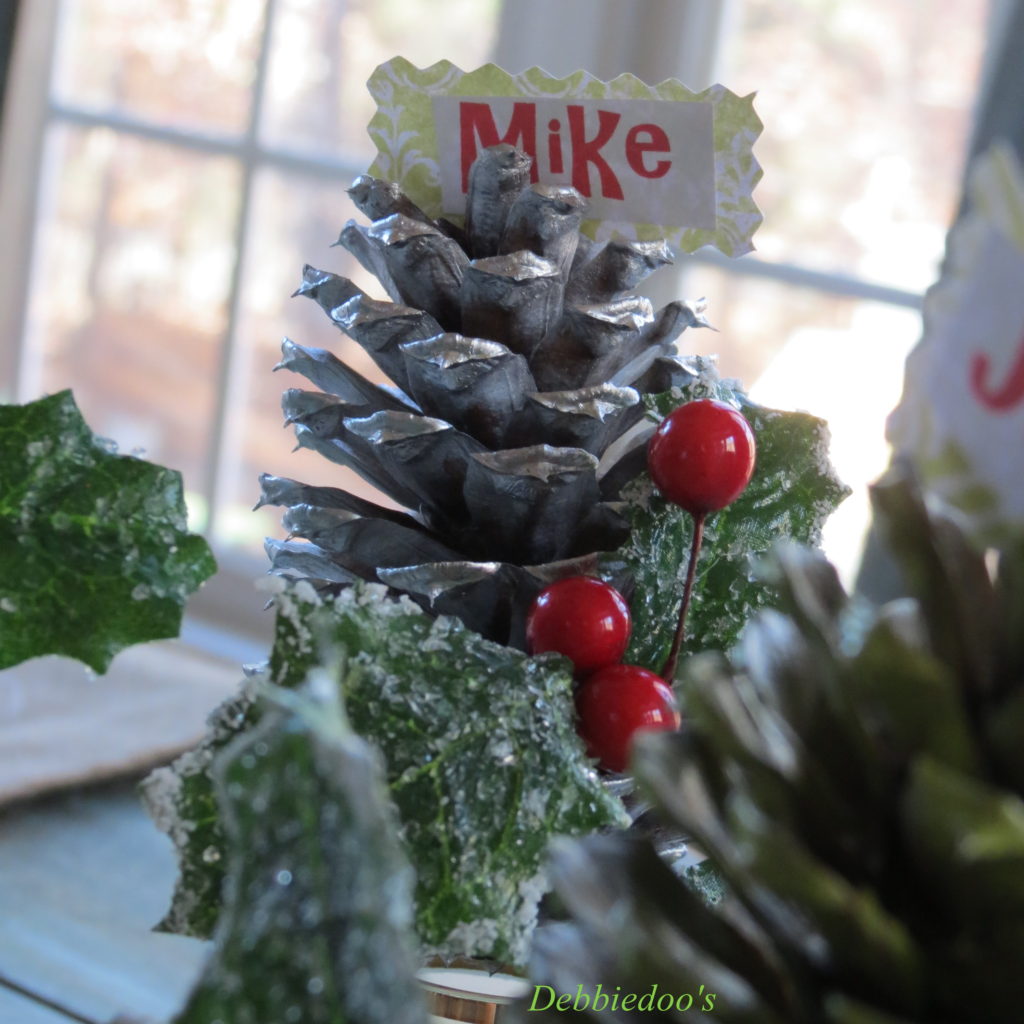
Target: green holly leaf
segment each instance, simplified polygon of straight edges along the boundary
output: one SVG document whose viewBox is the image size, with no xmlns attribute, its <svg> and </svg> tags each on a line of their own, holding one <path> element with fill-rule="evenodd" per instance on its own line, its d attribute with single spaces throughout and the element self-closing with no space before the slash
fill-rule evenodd
<svg viewBox="0 0 1024 1024">
<path fill-rule="evenodd" d="M 258 726 L 236 739 L 217 758 L 211 770 L 224 827 L 227 874 L 223 914 L 216 935 L 215 950 L 176 1024 L 209 1024 L 214 1020 L 320 1024 L 426 1024 L 427 1013 L 416 979 L 412 921 L 412 871 L 400 846 L 379 755 L 352 731 L 340 702 L 337 677 L 349 678 L 343 666 L 316 674 L 300 693 L 268 693 L 271 704 Z"/>
<path fill-rule="evenodd" d="M 185 598 L 216 570 L 215 562 L 204 539 L 187 533 L 180 473 L 136 458 L 112 454 L 98 442 L 82 418 L 69 390 L 22 406 L 0 406 L 0 670 L 38 655 L 59 654 L 78 659 L 97 672 L 104 672 L 119 650 L 136 643 L 178 635 Z"/>
<path fill-rule="evenodd" d="M 254 727 L 259 720 L 262 706 L 255 700 L 254 692 L 259 683 L 270 681 L 265 673 L 247 678 L 239 693 L 218 707 L 208 719 L 208 731 L 196 748 L 186 752 L 168 766 L 159 768 L 146 777 L 141 786 L 142 798 L 157 827 L 168 834 L 177 850 L 179 872 L 170 906 L 155 930 L 207 939 L 212 936 L 220 914 L 221 896 L 226 868 L 224 839 L 219 808 L 210 769 L 219 754 L 243 732 Z"/>
<path fill-rule="evenodd" d="M 708 396 L 734 405 L 747 417 L 757 440 L 756 470 L 746 490 L 732 505 L 708 517 L 687 626 L 683 655 L 705 649 L 725 650 L 733 645 L 747 620 L 757 609 L 773 603 L 773 589 L 753 572 L 756 562 L 781 537 L 817 545 L 823 523 L 850 491 L 838 479 L 828 459 L 829 432 L 825 421 L 804 413 L 780 412 L 753 403 L 729 382 L 718 379 L 709 362 L 696 357 L 693 364 L 700 373 L 691 385 L 647 398 L 651 418 L 658 421 L 685 402 Z M 633 634 L 626 660 L 659 671 L 667 658 L 675 626 L 693 531 L 693 517 L 658 495 L 647 473 L 642 475 L 624 493 L 632 533 L 623 547 L 603 560 L 609 574 L 626 571 L 637 583 L 631 600 Z"/>
<path fill-rule="evenodd" d="M 279 595 L 275 645 L 264 677 L 278 687 L 296 688 L 321 661 L 324 650 L 344 649 L 361 672 L 340 681 L 354 729 L 381 748 L 406 850 L 417 871 L 416 924 L 425 951 L 523 964 L 546 879 L 541 863 L 551 835 L 583 836 L 603 826 L 629 824 L 620 802 L 603 787 L 586 757 L 573 725 L 572 678 L 563 659 L 553 654 L 535 658 L 487 641 L 449 617 L 433 619 L 407 600 L 391 601 L 381 586 L 359 585 L 323 602 L 308 583 L 299 583 Z M 172 835 L 179 849 L 182 876 L 166 926 L 205 936 L 215 915 L 223 873 L 222 843 L 208 766 L 233 733 L 252 727 L 260 709 L 244 696 L 218 714 L 205 745 L 152 776 L 145 789 L 157 822 Z"/>
</svg>

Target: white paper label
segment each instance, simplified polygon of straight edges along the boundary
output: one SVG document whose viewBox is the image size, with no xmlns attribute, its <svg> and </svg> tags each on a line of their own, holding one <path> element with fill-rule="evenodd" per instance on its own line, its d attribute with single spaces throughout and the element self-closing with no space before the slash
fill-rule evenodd
<svg viewBox="0 0 1024 1024">
<path fill-rule="evenodd" d="M 588 201 L 588 215 L 609 221 L 676 225 L 683 228 L 715 229 L 714 115 L 711 102 L 678 103 L 652 100 L 435 96 L 432 100 L 438 136 L 454 143 L 438 149 L 443 212 L 456 215 L 464 213 L 469 168 L 481 149 L 502 142 L 514 144 L 534 157 L 533 180 L 574 186 Z"/>
<path fill-rule="evenodd" d="M 973 209 L 951 234 L 949 258 L 941 281 L 926 296 L 924 334 L 908 359 L 904 396 L 890 419 L 889 436 L 898 452 L 911 456 L 926 486 L 962 510 L 981 542 L 996 543 L 1024 528 L 1024 182 L 1012 153 L 999 147 L 980 158 L 972 174 Z"/>
<path fill-rule="evenodd" d="M 534 181 L 574 186 L 589 203 L 579 230 L 596 242 L 616 237 L 647 240 L 664 239 L 680 252 L 692 252 L 708 245 L 733 258 L 750 251 L 761 217 L 752 196 L 762 171 L 751 149 L 763 126 L 753 107 L 753 94 L 741 97 L 719 84 L 695 93 L 671 78 L 651 86 L 628 74 L 606 82 L 582 70 L 557 79 L 538 67 L 512 74 L 492 64 L 467 72 L 444 60 L 421 70 L 399 56 L 378 67 L 367 84 L 378 106 L 368 128 L 379 153 L 368 173 L 396 183 L 430 217 L 446 215 L 458 221 L 464 210 L 468 169 L 480 148 L 504 141 L 518 146 L 532 155 Z"/>
</svg>

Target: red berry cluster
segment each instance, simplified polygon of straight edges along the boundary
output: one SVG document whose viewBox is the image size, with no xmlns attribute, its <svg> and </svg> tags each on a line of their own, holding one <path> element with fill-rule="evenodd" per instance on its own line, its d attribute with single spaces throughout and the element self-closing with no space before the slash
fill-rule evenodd
<svg viewBox="0 0 1024 1024">
<path fill-rule="evenodd" d="M 569 657 L 581 682 L 575 695 L 579 731 L 586 744 L 589 755 L 598 759 L 605 768 L 618 772 L 626 770 L 632 737 L 642 729 L 678 729 L 680 717 L 673 694 L 662 678 L 640 666 L 619 664 L 629 640 L 632 625 L 628 606 L 619 592 L 609 584 L 591 576 L 571 576 L 549 585 L 536 597 L 527 619 L 527 643 L 532 654 L 554 651 Z"/>
<path fill-rule="evenodd" d="M 610 771 L 625 771 L 633 738 L 641 730 L 676 730 L 682 721 L 669 682 L 674 678 L 707 514 L 724 508 L 742 493 L 754 472 L 755 440 L 747 420 L 731 406 L 712 400 L 697 400 L 679 407 L 661 422 L 648 447 L 648 467 L 652 478 L 664 497 L 690 513 L 694 520 L 694 532 L 678 622 L 669 657 L 660 675 L 636 665 L 619 664 L 628 644 L 631 628 L 629 608 L 612 585 L 590 576 L 572 576 L 549 585 L 536 597 L 527 619 L 527 643 L 532 654 L 556 651 L 571 659 L 581 682 L 576 693 L 577 726 L 590 754 Z"/>
</svg>

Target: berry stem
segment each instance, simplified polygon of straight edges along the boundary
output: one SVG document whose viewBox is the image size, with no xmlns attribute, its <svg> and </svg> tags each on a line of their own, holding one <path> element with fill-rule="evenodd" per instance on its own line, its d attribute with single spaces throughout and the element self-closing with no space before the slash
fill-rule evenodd
<svg viewBox="0 0 1024 1024">
<path fill-rule="evenodd" d="M 706 512 L 693 513 L 694 529 L 679 616 L 669 656 L 659 675 L 671 685 L 675 675 L 678 660 L 684 636 L 686 618 L 692 595 L 698 559 L 702 545 Z"/>
</svg>

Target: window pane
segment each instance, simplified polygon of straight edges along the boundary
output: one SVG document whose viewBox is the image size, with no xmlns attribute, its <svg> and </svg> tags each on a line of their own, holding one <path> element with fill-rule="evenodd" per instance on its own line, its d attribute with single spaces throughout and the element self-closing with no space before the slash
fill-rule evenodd
<svg viewBox="0 0 1024 1024">
<path fill-rule="evenodd" d="M 806 410 L 827 420 L 832 433 L 831 456 L 840 476 L 854 491 L 825 526 L 824 548 L 847 582 L 852 582 L 869 516 L 866 486 L 883 472 L 890 458 L 883 427 L 901 392 L 904 360 L 921 333 L 920 315 L 913 310 L 841 297 L 772 282 L 732 276 L 715 268 L 701 267 L 687 281 L 687 294 L 706 294 L 709 300 L 707 316 L 720 332 L 687 331 L 679 342 L 682 352 L 717 353 L 722 376 L 739 377 L 755 400 L 776 408 Z"/>
<path fill-rule="evenodd" d="M 343 152 L 368 164 L 375 151 L 365 129 L 375 110 L 365 84 L 375 67 L 399 54 L 421 67 L 446 58 L 469 70 L 487 61 L 497 20 L 499 0 L 449 0 L 443 6 L 443 17 L 439 17 L 437 0 L 280 0 L 276 16 L 263 130 L 266 142 L 304 149 Z"/>
<path fill-rule="evenodd" d="M 766 216 L 755 242 L 764 257 L 844 272 L 919 292 L 932 283 L 959 194 L 961 172 L 984 44 L 990 0 L 935 0 L 931 3 L 878 0 L 838 3 L 821 0 L 744 0 L 736 28 L 727 42 L 725 83 L 741 94 L 757 90 L 756 107 L 766 127 L 754 150 L 766 173 L 754 196 Z"/>
<path fill-rule="evenodd" d="M 749 388 L 765 371 L 795 333 L 809 327 L 843 330 L 849 326 L 850 306 L 829 293 L 786 285 L 776 281 L 744 276 L 711 266 L 691 264 L 683 279 L 683 291 L 687 297 L 703 296 L 707 301 L 706 317 L 719 333 L 689 331 L 682 336 L 679 346 L 686 352 L 689 345 L 697 345 L 701 351 L 713 350 L 720 355 L 720 369 L 724 376 L 737 378 Z"/>
<path fill-rule="evenodd" d="M 335 328 L 317 304 L 306 297 L 290 297 L 301 280 L 304 263 L 347 276 L 376 298 L 387 298 L 376 283 L 342 248 L 330 248 L 344 223 L 353 216 L 363 221 L 347 197 L 344 183 L 268 170 L 256 176 L 251 220 L 249 254 L 246 258 L 239 329 L 240 352 L 236 407 L 229 414 L 230 450 L 237 453 L 237 461 L 224 469 L 229 474 L 228 501 L 219 518 L 218 540 L 261 546 L 264 536 L 281 536 L 280 509 L 250 510 L 259 494 L 258 475 L 264 471 L 314 484 L 341 487 L 391 505 L 354 473 L 310 451 L 291 452 L 295 444 L 293 428 L 282 428 L 281 393 L 289 387 L 317 390 L 307 379 L 285 371 L 271 372 L 280 357 L 281 339 L 286 336 L 303 345 L 328 349 L 371 380 L 384 379 L 364 350 Z"/>
<path fill-rule="evenodd" d="M 245 130 L 249 115 L 253 77 L 263 20 L 264 0 L 64 0 L 54 88 L 60 98 L 72 103 L 113 109 L 166 124 L 235 133 Z"/>
<path fill-rule="evenodd" d="M 107 130 L 52 130 L 46 160 L 53 182 L 45 194 L 30 310 L 29 349 L 37 360 L 37 391 L 73 387 L 86 419 L 97 433 L 115 439 L 123 450 L 142 447 L 147 457 L 183 471 L 188 490 L 202 492 L 233 258 L 239 175 L 233 162 L 118 136 Z"/>
</svg>

